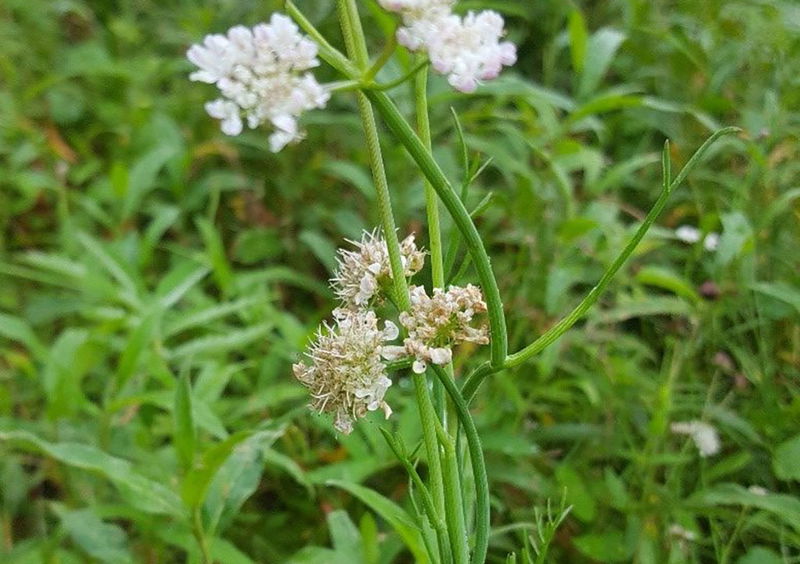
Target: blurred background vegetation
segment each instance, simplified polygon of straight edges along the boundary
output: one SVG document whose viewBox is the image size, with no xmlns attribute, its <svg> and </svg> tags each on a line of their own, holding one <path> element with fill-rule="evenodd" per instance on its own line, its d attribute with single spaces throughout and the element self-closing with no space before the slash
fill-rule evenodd
<svg viewBox="0 0 800 564">
<path fill-rule="evenodd" d="M 187 47 L 209 33 L 265 21 L 280 2 L 246 0 L 4 0 L 0 5 L 0 558 L 1 562 L 180 562 L 199 558 L 191 520 L 198 517 L 213 537 L 210 549 L 219 562 L 407 562 L 411 559 L 384 500 L 407 506 L 409 482 L 378 432 L 379 417 L 366 421 L 349 437 L 336 437 L 329 422 L 305 410 L 305 392 L 291 377 L 290 366 L 334 303 L 325 283 L 332 273 L 335 248 L 378 222 L 353 95 L 336 95 L 327 109 L 306 116 L 307 138 L 300 146 L 269 155 L 262 130 L 227 139 L 202 109 L 213 88 L 188 81 Z M 576 1 L 463 0 L 463 10 L 491 7 L 506 14 L 510 38 L 521 47 L 518 65 L 471 96 L 455 95 L 439 77 L 431 82 L 432 119 L 437 157 L 454 180 L 462 176 L 450 107 L 458 111 L 474 161 L 493 160 L 468 193 L 468 208 L 482 203 L 478 221 L 498 275 L 509 319 L 512 351 L 524 346 L 568 311 L 595 282 L 659 193 L 659 150 L 668 137 L 676 170 L 715 128 L 738 124 L 744 132 L 720 143 L 671 200 L 665 214 L 588 319 L 530 364 L 493 376 L 473 406 L 485 447 L 493 501 L 492 562 L 522 548 L 548 502 L 556 509 L 564 493 L 573 510 L 555 535 L 550 556 L 552 562 L 800 562 L 800 183 L 800 4 L 792 0 L 642 0 Z M 422 181 L 399 146 L 387 137 L 385 152 L 401 232 L 416 231 L 424 244 Z M 398 373 L 389 395 L 397 414 L 386 424 L 413 446 L 420 433 L 406 375 Z M 720 432 L 722 452 L 702 459 L 688 438 L 669 433 L 670 421 L 707 420 Z M 297 2 L 336 45 L 340 38 L 331 0 Z M 376 53 L 392 29 L 392 20 L 370 0 L 363 0 Z M 721 236 L 716 250 L 678 240 L 673 231 L 684 224 Z M 400 54 L 380 75 L 387 80 L 402 75 L 409 61 Z M 403 86 L 392 93 L 404 109 L 411 108 L 410 91 Z M 462 351 L 455 363 L 460 374 L 466 357 L 486 352 Z M 458 280 L 475 281 L 470 269 L 455 268 Z M 337 79 L 323 67 L 320 78 Z"/>
</svg>

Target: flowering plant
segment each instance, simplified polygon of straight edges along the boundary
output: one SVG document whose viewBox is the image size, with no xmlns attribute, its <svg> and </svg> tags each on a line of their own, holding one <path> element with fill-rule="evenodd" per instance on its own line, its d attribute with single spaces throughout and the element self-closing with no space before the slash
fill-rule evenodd
<svg viewBox="0 0 800 564">
<path fill-rule="evenodd" d="M 273 152 L 303 139 L 298 120 L 303 112 L 324 107 L 332 92 L 354 90 L 364 131 L 381 221 L 380 229 L 366 234 L 353 250 L 339 250 L 338 269 L 331 283 L 340 303 L 330 323 L 323 323 L 307 352 L 293 367 L 294 376 L 310 391 L 312 409 L 333 414 L 335 428 L 346 435 L 367 412 L 381 410 L 387 418 L 392 414 L 386 395 L 392 383 L 390 373 L 410 368 L 422 427 L 427 479 L 423 481 L 402 442 L 385 432 L 386 439 L 410 475 L 421 501 L 415 520 L 425 551 L 414 554 L 417 560 L 436 562 L 485 562 L 487 555 L 490 521 L 489 485 L 479 436 L 468 405 L 485 379 L 498 372 L 525 363 L 559 338 L 586 314 L 658 217 L 670 195 L 715 140 L 733 129 L 717 131 L 673 179 L 666 145 L 662 159 L 664 182 L 661 194 L 635 234 L 586 297 L 567 316 L 520 351 L 509 353 L 505 314 L 495 274 L 475 222 L 432 154 L 427 95 L 429 66 L 459 92 L 472 92 L 516 61 L 516 47 L 504 39 L 504 18 L 492 10 L 458 15 L 455 0 L 379 0 L 380 7 L 398 15 L 396 43 L 416 53 L 420 63 L 397 83 L 381 84 L 375 77 L 397 47 L 393 41 L 375 61 L 370 59 L 356 0 L 337 0 L 346 54 L 335 48 L 290 1 L 285 2 L 288 15 L 274 14 L 268 24 L 233 28 L 225 35 L 212 35 L 190 49 L 187 56 L 199 69 L 190 78 L 217 85 L 223 97 L 206 105 L 207 113 L 220 120 L 223 133 L 236 136 L 243 130 L 243 118 L 251 129 L 267 122 L 273 130 L 268 141 Z M 390 184 L 385 171 L 375 111 L 413 160 L 425 180 L 428 250 L 432 288 L 410 284 L 410 279 L 424 268 L 426 253 L 419 249 L 412 234 L 400 242 L 392 209 Z M 440 225 L 440 204 L 448 212 L 474 266 L 478 284 L 453 285 L 447 280 Z M 452 362 L 455 346 L 463 342 L 489 346 L 489 360 L 475 366 L 458 386 Z M 416 123 L 412 126 L 387 91 L 401 82 L 414 83 Z M 310 71 L 319 64 L 318 57 L 337 70 L 344 82 L 320 86 Z M 470 473 L 475 486 L 474 513 L 467 518 L 465 480 Z M 386 304 L 393 306 L 397 321 L 385 318 Z M 697 429 L 675 428 L 694 435 Z M 463 454 L 470 464 L 459 464 Z"/>
</svg>

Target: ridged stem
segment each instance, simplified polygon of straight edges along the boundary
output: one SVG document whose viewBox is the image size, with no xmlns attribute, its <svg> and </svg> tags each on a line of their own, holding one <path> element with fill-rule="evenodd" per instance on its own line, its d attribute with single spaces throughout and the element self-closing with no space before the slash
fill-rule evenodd
<svg viewBox="0 0 800 564">
<path fill-rule="evenodd" d="M 395 291 L 400 309 L 405 310 L 411 309 L 405 273 L 401 260 L 400 247 L 397 237 L 388 184 L 386 177 L 375 117 L 370 103 L 363 93 L 358 92 L 359 109 L 367 141 L 369 157 L 377 192 L 381 219 L 389 253 Z M 439 423 L 428 390 L 427 380 L 424 374 L 414 374 L 413 379 L 423 433 L 423 440 L 426 450 L 432 497 L 439 515 L 445 514 L 445 495 L 440 452 L 435 429 Z M 348 53 L 363 70 L 368 63 L 368 56 L 363 31 L 354 0 L 338 0 L 340 20 Z"/>
<path fill-rule="evenodd" d="M 507 355 L 507 331 L 501 298 L 490 260 L 477 229 L 464 205 L 430 152 L 410 126 L 391 99 L 384 92 L 365 89 L 365 93 L 397 139 L 402 143 L 438 195 L 464 240 L 466 247 L 472 258 L 487 303 L 491 337 L 491 360 L 493 366 L 501 367 Z"/>
</svg>

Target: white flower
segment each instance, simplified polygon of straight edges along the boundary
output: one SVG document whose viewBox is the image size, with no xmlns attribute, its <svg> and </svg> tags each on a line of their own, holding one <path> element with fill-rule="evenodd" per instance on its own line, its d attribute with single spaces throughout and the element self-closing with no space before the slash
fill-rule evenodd
<svg viewBox="0 0 800 564">
<path fill-rule="evenodd" d="M 391 280 L 392 274 L 386 240 L 376 230 L 364 233 L 360 242 L 350 241 L 356 248 L 355 250 L 338 250 L 337 269 L 334 277 L 331 281 L 331 285 L 344 307 L 352 309 L 364 308 L 374 299 L 380 299 L 380 290 L 382 285 Z M 401 258 L 406 277 L 410 277 L 420 271 L 424 265 L 424 253 L 416 247 L 414 236 L 412 233 L 400 243 L 401 251 Z"/>
<path fill-rule="evenodd" d="M 677 228 L 674 233 L 676 238 L 681 241 L 688 244 L 693 244 L 698 243 L 702 238 L 704 247 L 707 251 L 712 252 L 716 251 L 719 245 L 720 239 L 720 235 L 715 232 L 708 233 L 704 238 L 701 231 L 695 227 L 687 225 L 682 225 Z"/>
<path fill-rule="evenodd" d="M 408 330 L 408 336 L 404 341 L 405 353 L 416 358 L 412 366 L 413 371 L 420 374 L 426 370 L 428 362 L 438 365 L 444 365 L 452 361 L 452 346 L 462 342 L 485 344 L 489 341 L 487 328 L 483 326 L 476 328 L 470 326 L 474 316 L 487 310 L 479 287 L 472 285 L 464 287 L 450 286 L 446 292 L 440 288 L 434 288 L 433 297 L 429 297 L 423 287 L 414 285 L 410 288 L 411 310 L 400 314 L 400 322 Z"/>
<path fill-rule="evenodd" d="M 765 496 L 769 494 L 769 492 L 766 488 L 756 485 L 751 485 L 748 489 L 749 492 L 755 495 L 760 496 Z"/>
<path fill-rule="evenodd" d="M 311 361 L 310 365 L 301 362 L 293 365 L 293 371 L 296 378 L 310 390 L 312 398 L 311 407 L 317 411 L 334 413 L 334 425 L 337 430 L 346 434 L 352 432 L 354 420 L 363 417 L 367 412 L 382 409 L 387 419 L 393 411 L 384 400 L 385 393 L 392 383 L 388 377 L 382 359 L 384 342 L 397 338 L 399 331 L 394 323 L 386 320 L 383 331 L 378 328 L 378 320 L 374 312 L 360 311 L 356 312 L 339 309 L 334 312 L 335 326 L 325 324 L 319 329 L 315 340 L 310 347 L 307 355 Z"/>
<path fill-rule="evenodd" d="M 212 117 L 221 120 L 221 129 L 225 134 L 233 136 L 240 134 L 243 127 L 239 107 L 233 102 L 222 99 L 218 99 L 205 104 L 205 108 L 208 114 Z"/>
<path fill-rule="evenodd" d="M 707 235 L 704 240 L 704 247 L 707 251 L 712 252 L 716 251 L 718 248 L 720 240 L 720 234 L 713 232 Z"/>
<path fill-rule="evenodd" d="M 402 14 L 404 26 L 398 29 L 397 36 L 399 43 L 413 51 L 422 50 L 426 51 L 433 67 L 440 74 L 447 75 L 449 84 L 461 92 L 473 92 L 481 81 L 496 78 L 504 67 L 516 63 L 516 48 L 511 42 L 499 41 L 504 34 L 504 21 L 501 15 L 494 11 L 470 12 L 463 18 L 452 13 L 452 0 L 381 0 L 381 4 L 385 9 Z"/>
<path fill-rule="evenodd" d="M 687 422 L 675 422 L 671 424 L 672 433 L 690 435 L 699 452 L 701 457 L 708 457 L 717 454 L 721 447 L 720 440 L 716 429 L 711 425 L 702 421 L 696 420 Z"/>
<path fill-rule="evenodd" d="M 195 44 L 187 51 L 187 58 L 200 69 L 190 74 L 190 79 L 217 85 L 223 97 L 205 106 L 209 115 L 221 120 L 222 131 L 229 135 L 238 135 L 242 130 L 242 117 L 246 118 L 249 127 L 254 128 L 264 123 L 271 123 L 275 130 L 269 140 L 271 149 L 275 153 L 285 146 L 302 138 L 295 119 L 306 110 L 324 107 L 330 95 L 308 71 L 318 65 L 316 43 L 300 34 L 298 28 L 288 17 L 281 14 L 273 14 L 269 24 L 259 24 L 251 29 L 243 26 L 235 26 L 224 35 L 216 34 L 207 36 L 202 45 Z"/>
<path fill-rule="evenodd" d="M 701 238 L 701 234 L 700 230 L 695 227 L 687 225 L 682 225 L 677 228 L 674 233 L 676 238 L 681 241 L 685 243 L 692 244 L 697 243 Z"/>
<path fill-rule="evenodd" d="M 668 530 L 670 536 L 676 537 L 683 540 L 690 541 L 696 541 L 697 536 L 694 532 L 686 529 L 678 524 L 671 524 Z"/>
</svg>

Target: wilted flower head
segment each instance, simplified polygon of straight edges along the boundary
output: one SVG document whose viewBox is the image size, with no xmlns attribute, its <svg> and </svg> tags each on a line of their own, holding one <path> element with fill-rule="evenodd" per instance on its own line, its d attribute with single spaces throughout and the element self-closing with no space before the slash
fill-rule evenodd
<svg viewBox="0 0 800 564">
<path fill-rule="evenodd" d="M 392 383 L 388 377 L 381 357 L 385 341 L 396 339 L 399 333 L 397 326 L 387 320 L 383 330 L 378 328 L 378 320 L 374 312 L 336 310 L 334 327 L 326 324 L 319 329 L 315 340 L 310 347 L 307 355 L 311 361 L 310 366 L 302 362 L 293 365 L 293 371 L 296 378 L 310 390 L 312 398 L 311 407 L 321 412 L 330 412 L 334 414 L 334 427 L 346 435 L 352 431 L 354 420 L 363 417 L 367 412 L 382 409 L 388 419 L 392 411 L 384 400 L 385 393 Z"/>
<path fill-rule="evenodd" d="M 690 435 L 699 452 L 701 457 L 708 457 L 717 454 L 721 447 L 720 440 L 716 429 L 708 423 L 697 420 L 686 422 L 676 422 L 672 423 L 670 428 L 673 433 L 679 434 Z"/>
<path fill-rule="evenodd" d="M 398 30 L 397 37 L 401 44 L 413 51 L 422 50 L 426 51 L 433 67 L 440 74 L 447 75 L 449 83 L 456 89 L 463 92 L 473 92 L 480 81 L 496 78 L 504 67 L 516 63 L 516 48 L 512 43 L 499 40 L 504 34 L 504 21 L 501 15 L 493 11 L 470 12 L 463 18 L 452 12 L 453 0 L 380 0 L 384 8 L 401 14 L 405 25 Z"/>
<path fill-rule="evenodd" d="M 416 358 L 412 369 L 418 373 L 424 372 L 428 362 L 439 365 L 447 364 L 452 358 L 452 346 L 462 342 L 485 344 L 489 342 L 488 331 L 485 325 L 476 328 L 469 325 L 475 315 L 485 312 L 487 308 L 479 288 L 472 284 L 465 287 L 451 286 L 446 291 L 440 288 L 434 288 L 432 297 L 428 296 L 424 288 L 420 286 L 412 286 L 410 290 L 411 310 L 400 314 L 400 323 L 409 331 L 403 347 L 389 347 L 383 354 L 396 357 L 407 354 Z"/>
<path fill-rule="evenodd" d="M 242 116 L 247 119 L 249 127 L 254 128 L 263 123 L 270 122 L 275 130 L 269 138 L 271 151 L 276 152 L 289 143 L 301 139 L 296 119 L 305 110 L 324 107 L 330 95 L 307 70 L 318 66 L 316 43 L 299 33 L 297 26 L 285 15 L 273 14 L 269 24 L 259 24 L 252 28 L 236 25 L 224 35 L 216 34 L 206 36 L 202 45 L 193 45 L 187 52 L 188 59 L 201 69 L 190 74 L 190 79 L 217 85 L 223 97 L 206 104 L 206 111 L 213 117 L 221 120 L 222 131 L 229 135 L 238 135 L 243 129 Z"/>
<path fill-rule="evenodd" d="M 392 275 L 387 245 L 383 237 L 376 231 L 365 232 L 361 241 L 349 241 L 357 248 L 353 250 L 339 249 L 337 259 L 338 267 L 331 284 L 337 296 L 342 302 L 344 307 L 353 309 L 366 307 L 373 298 L 379 296 L 380 288 L 391 279 Z M 407 278 L 412 276 L 421 270 L 424 265 L 424 252 L 417 249 L 413 233 L 401 242 L 401 258 Z"/>
</svg>

